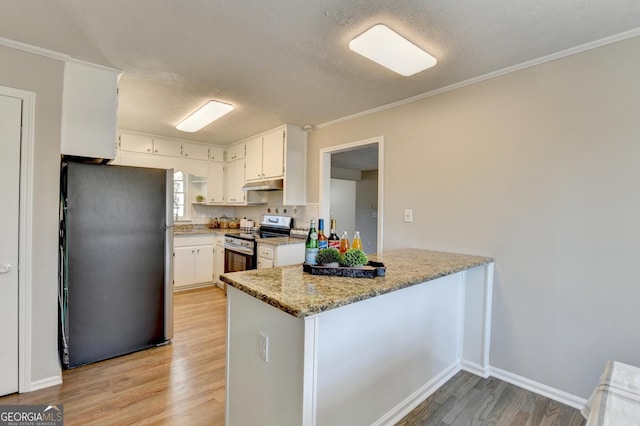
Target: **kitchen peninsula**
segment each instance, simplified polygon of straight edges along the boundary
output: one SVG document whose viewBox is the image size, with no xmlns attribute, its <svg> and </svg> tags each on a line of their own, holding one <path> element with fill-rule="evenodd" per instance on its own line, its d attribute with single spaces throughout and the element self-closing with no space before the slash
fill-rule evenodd
<svg viewBox="0 0 640 426">
<path fill-rule="evenodd" d="M 393 424 L 462 368 L 482 376 L 488 376 L 493 262 L 492 258 L 414 249 L 404 249 L 382 253 L 377 259 L 386 265 L 386 275 L 372 279 L 321 276 L 304 273 L 299 265 L 226 274 L 220 278 L 228 284 L 227 405 L 226 425 L 247 424 L 278 425 Z"/>
</svg>

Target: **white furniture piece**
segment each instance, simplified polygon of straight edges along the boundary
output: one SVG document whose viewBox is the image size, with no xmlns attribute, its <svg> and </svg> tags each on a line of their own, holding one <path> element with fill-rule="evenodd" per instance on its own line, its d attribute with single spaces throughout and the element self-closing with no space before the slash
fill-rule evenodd
<svg viewBox="0 0 640 426">
<path fill-rule="evenodd" d="M 287 205 L 306 205 L 306 159 L 307 135 L 302 129 L 289 125 L 285 125 L 246 140 L 246 164 L 245 181 L 250 182 L 257 182 L 266 180 L 283 179 L 282 204 Z"/>
<path fill-rule="evenodd" d="M 62 108 L 61 139 L 61 154 L 91 158 L 114 159 L 116 155 L 116 141 L 118 82 L 120 71 L 80 61 L 70 59 L 65 63 Z"/>
<path fill-rule="evenodd" d="M 241 190 L 245 182 L 244 178 L 245 166 L 245 160 L 241 160 L 232 161 L 226 163 L 224 176 L 225 194 L 225 202 L 229 204 L 245 204 L 246 200 L 246 192 Z"/>
<path fill-rule="evenodd" d="M 385 277 L 369 278 L 328 277 L 303 273 L 301 265 L 247 271 L 222 275 L 227 285 L 228 319 L 226 425 L 235 425 L 321 426 L 328 425 L 393 425 L 463 368 L 486 378 L 489 374 L 489 358 L 493 262 L 491 258 L 408 249 L 383 253 L 382 260 L 387 268 Z"/>
<path fill-rule="evenodd" d="M 224 234 L 220 234 L 215 236 L 214 241 L 214 253 L 213 276 L 213 280 L 216 285 L 224 289 L 224 283 L 220 279 L 220 275 L 224 273 L 224 260 L 225 262 L 224 253 Z"/>
<path fill-rule="evenodd" d="M 599 382 L 581 413 L 587 419 L 586 426 L 630 426 L 640 424 L 640 368 L 615 361 L 608 361 L 602 374 Z"/>
<path fill-rule="evenodd" d="M 225 149 L 225 161 L 229 162 L 245 158 L 246 149 L 245 142 L 241 142 L 231 145 Z"/>
<path fill-rule="evenodd" d="M 213 283 L 214 265 L 214 235 L 176 235 L 174 238 L 174 290 L 181 290 L 209 285 Z"/>
<path fill-rule="evenodd" d="M 207 204 L 219 204 L 224 203 L 225 199 L 224 185 L 225 179 L 224 175 L 225 171 L 225 167 L 224 163 L 216 161 L 209 162 L 209 169 L 207 191 Z"/>
<path fill-rule="evenodd" d="M 258 242 L 257 255 L 257 268 L 259 269 L 298 264 L 304 263 L 304 257 L 305 245 L 303 240 L 301 239 L 299 243 L 279 244 L 275 244 L 268 242 Z"/>
</svg>

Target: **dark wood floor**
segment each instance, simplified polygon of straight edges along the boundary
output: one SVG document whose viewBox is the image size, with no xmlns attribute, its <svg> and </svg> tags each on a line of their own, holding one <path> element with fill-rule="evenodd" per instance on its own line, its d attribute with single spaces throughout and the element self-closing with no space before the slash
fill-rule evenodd
<svg viewBox="0 0 640 426">
<path fill-rule="evenodd" d="M 224 425 L 226 333 L 226 300 L 222 289 L 210 287 L 175 294 L 175 332 L 172 344 L 63 372 L 63 384 L 31 393 L 10 395 L 0 398 L 0 405 L 13 404 L 64 404 L 65 425 L 204 425 L 211 426 Z M 496 379 L 483 379 L 462 371 L 408 415 L 397 425 L 555 425 L 568 426 L 585 424 L 578 411 Z"/>
<path fill-rule="evenodd" d="M 427 425 L 431 426 L 458 425 L 525 425 L 529 426 L 540 425 L 574 426 L 584 425 L 585 421 L 578 410 L 492 377 L 484 379 L 462 370 L 400 421 L 396 426 L 406 426 Z"/>
</svg>

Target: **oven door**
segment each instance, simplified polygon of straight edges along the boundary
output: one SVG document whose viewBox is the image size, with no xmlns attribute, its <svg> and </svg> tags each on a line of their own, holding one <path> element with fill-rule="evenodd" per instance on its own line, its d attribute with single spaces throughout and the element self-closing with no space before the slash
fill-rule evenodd
<svg viewBox="0 0 640 426">
<path fill-rule="evenodd" d="M 256 269 L 256 260 L 255 255 L 241 252 L 231 249 L 225 247 L 225 254 L 224 271 L 225 273 L 242 271 L 247 270 Z"/>
</svg>

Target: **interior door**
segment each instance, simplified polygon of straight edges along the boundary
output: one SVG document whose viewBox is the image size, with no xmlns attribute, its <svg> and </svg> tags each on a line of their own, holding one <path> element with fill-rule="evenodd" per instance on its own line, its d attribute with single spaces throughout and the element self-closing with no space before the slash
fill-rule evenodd
<svg viewBox="0 0 640 426">
<path fill-rule="evenodd" d="M 0 169 L 2 173 L 0 179 L 0 192 L 2 199 L 0 206 L 0 340 L 0 395 L 18 392 L 18 264 L 19 214 L 19 185 L 21 129 L 22 99 L 5 96 L 0 96 Z"/>
</svg>

